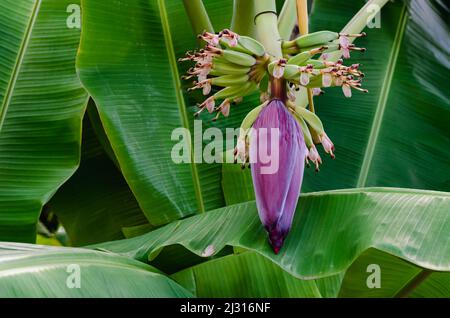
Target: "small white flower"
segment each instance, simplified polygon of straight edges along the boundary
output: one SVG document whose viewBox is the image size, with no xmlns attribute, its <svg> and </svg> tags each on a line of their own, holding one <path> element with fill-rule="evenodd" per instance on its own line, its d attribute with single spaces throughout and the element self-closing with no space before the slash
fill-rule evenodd
<svg viewBox="0 0 450 318">
<path fill-rule="evenodd" d="M 300 84 L 304 86 L 308 85 L 310 81 L 310 78 L 308 73 L 306 72 L 301 72 L 300 79 Z"/>
<path fill-rule="evenodd" d="M 322 76 L 322 83 L 323 87 L 330 87 L 332 84 L 332 78 L 333 80 L 331 73 L 327 72 L 324 72 Z"/>
<path fill-rule="evenodd" d="M 273 76 L 278 79 L 282 78 L 284 74 L 284 70 L 285 70 L 284 64 L 278 64 L 274 66 L 273 72 Z"/>
<path fill-rule="evenodd" d="M 209 81 L 206 81 L 203 85 L 203 92 L 202 90 L 203 95 L 209 95 L 209 94 L 211 91 L 211 85 Z"/>
<path fill-rule="evenodd" d="M 236 47 L 238 43 L 237 40 L 237 38 L 236 37 L 232 37 L 229 41 L 230 46 L 232 47 Z"/>
<path fill-rule="evenodd" d="M 330 55 L 328 54 L 330 53 L 323 53 L 320 57 L 320 59 L 324 60 L 328 60 Z"/>
<path fill-rule="evenodd" d="M 335 78 L 335 85 L 338 86 L 342 86 L 343 82 L 342 76 L 338 76 L 336 77 Z"/>
<path fill-rule="evenodd" d="M 345 83 L 342 85 L 342 89 L 344 94 L 347 98 L 351 98 L 352 96 L 351 86 Z"/>
<path fill-rule="evenodd" d="M 209 43 L 212 45 L 217 47 L 219 44 L 219 37 L 216 35 L 212 37 Z"/>
<path fill-rule="evenodd" d="M 330 138 L 328 137 L 326 133 L 323 133 L 320 139 L 323 147 L 326 153 L 329 153 L 332 158 L 334 159 L 334 145 Z"/>
</svg>

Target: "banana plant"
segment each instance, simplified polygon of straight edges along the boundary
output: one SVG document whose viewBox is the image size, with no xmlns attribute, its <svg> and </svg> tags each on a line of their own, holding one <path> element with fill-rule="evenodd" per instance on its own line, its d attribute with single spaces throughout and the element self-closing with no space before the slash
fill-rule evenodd
<svg viewBox="0 0 450 318">
<path fill-rule="evenodd" d="M 45 209 L 38 226 L 45 224 L 45 214 L 57 215 L 61 226 L 57 234 L 44 229 L 37 242 L 69 246 L 53 246 L 0 242 L 0 296 L 15 297 L 450 297 L 450 264 L 450 205 L 448 165 L 448 122 L 450 110 L 444 77 L 447 71 L 449 33 L 445 18 L 448 7 L 440 1 L 398 0 L 341 1 L 201 0 L 119 0 L 113 4 L 94 0 L 73 1 L 27 0 L 20 4 L 5 1 L 0 6 L 5 15 L 0 15 L 0 101 L 0 241 L 34 243 L 40 211 Z M 217 146 L 214 157 L 230 161 L 205 163 L 197 156 L 218 143 L 217 138 L 196 139 L 196 135 L 212 127 L 236 132 L 225 145 Z M 260 133 L 277 128 L 284 142 L 272 144 L 278 136 L 270 131 L 265 149 L 279 149 L 278 171 L 266 174 L 267 165 L 258 154 Z M 179 141 L 173 133 L 181 127 L 187 136 L 186 163 L 172 161 L 173 146 Z M 65 232 L 69 239 L 56 241 Z"/>
</svg>

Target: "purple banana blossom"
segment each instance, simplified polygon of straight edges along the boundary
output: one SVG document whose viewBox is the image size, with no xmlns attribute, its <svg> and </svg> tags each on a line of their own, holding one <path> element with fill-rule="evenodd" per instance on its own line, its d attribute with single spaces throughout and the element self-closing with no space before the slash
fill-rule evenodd
<svg viewBox="0 0 450 318">
<path fill-rule="evenodd" d="M 250 156 L 251 170 L 259 216 L 269 236 L 269 242 L 276 254 L 278 254 L 291 227 L 301 187 L 307 150 L 301 129 L 282 101 L 278 99 L 273 99 L 264 108 L 254 122 L 250 140 Z M 268 155 L 272 157 L 272 161 L 276 159 L 276 164 L 269 163 L 277 169 L 268 172 L 264 170 L 269 164 L 263 158 Z"/>
</svg>

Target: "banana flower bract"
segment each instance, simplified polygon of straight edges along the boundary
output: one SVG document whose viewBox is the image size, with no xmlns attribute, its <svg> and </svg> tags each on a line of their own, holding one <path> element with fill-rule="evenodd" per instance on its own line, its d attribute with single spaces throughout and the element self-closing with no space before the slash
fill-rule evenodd
<svg viewBox="0 0 450 318">
<path fill-rule="evenodd" d="M 265 106 L 253 124 L 253 130 L 250 137 L 250 156 L 251 170 L 259 216 L 269 236 L 269 242 L 276 254 L 278 254 L 291 227 L 301 187 L 307 150 L 302 132 L 297 122 L 289 112 L 282 100 L 274 99 Z M 265 171 L 268 165 L 264 157 L 269 153 L 272 160 L 271 165 L 276 168 L 271 171 Z M 273 160 L 277 161 L 275 165 Z"/>
</svg>

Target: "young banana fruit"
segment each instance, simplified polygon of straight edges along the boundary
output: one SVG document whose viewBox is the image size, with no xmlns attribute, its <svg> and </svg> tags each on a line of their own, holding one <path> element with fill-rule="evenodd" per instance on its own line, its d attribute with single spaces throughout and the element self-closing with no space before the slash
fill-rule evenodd
<svg viewBox="0 0 450 318">
<path fill-rule="evenodd" d="M 248 81 L 241 85 L 238 85 L 228 86 L 223 89 L 219 91 L 213 95 L 216 100 L 219 99 L 223 99 L 227 98 L 230 99 L 234 99 L 239 97 L 243 97 L 251 93 L 257 89 L 257 85 L 256 83 L 251 81 Z"/>
<path fill-rule="evenodd" d="M 251 67 L 244 67 L 240 65 L 226 61 L 221 60 L 216 58 L 213 59 L 212 67 L 210 70 L 209 74 L 214 76 L 231 75 L 241 75 L 246 74 L 250 71 Z"/>
<path fill-rule="evenodd" d="M 308 64 L 307 62 L 315 55 L 316 55 L 325 51 L 328 49 L 328 46 L 321 46 L 321 47 L 307 51 L 298 54 L 288 59 L 287 64 L 291 64 L 300 66 L 304 66 Z"/>
<path fill-rule="evenodd" d="M 222 53 L 223 58 L 227 61 L 241 66 L 250 67 L 256 64 L 256 59 L 252 56 L 248 54 L 236 51 L 230 50 L 223 50 Z"/>
<path fill-rule="evenodd" d="M 338 39 L 339 37 L 339 33 L 334 32 L 330 31 L 317 31 L 319 32 L 310 33 L 299 37 L 295 40 L 295 44 L 300 48 L 311 47 L 318 46 Z"/>
<path fill-rule="evenodd" d="M 233 46 L 230 43 L 230 41 L 223 39 L 220 40 L 220 44 L 229 49 L 246 54 L 257 57 L 261 57 L 265 55 L 265 49 L 263 45 L 261 43 L 254 39 L 246 36 L 239 36 L 237 40 L 237 44 Z"/>
<path fill-rule="evenodd" d="M 249 77 L 247 74 L 241 75 L 240 74 L 236 75 L 232 75 L 228 74 L 229 75 L 224 75 L 216 77 L 211 78 L 211 85 L 223 87 L 236 86 L 244 84 L 248 82 L 249 82 Z"/>
</svg>

